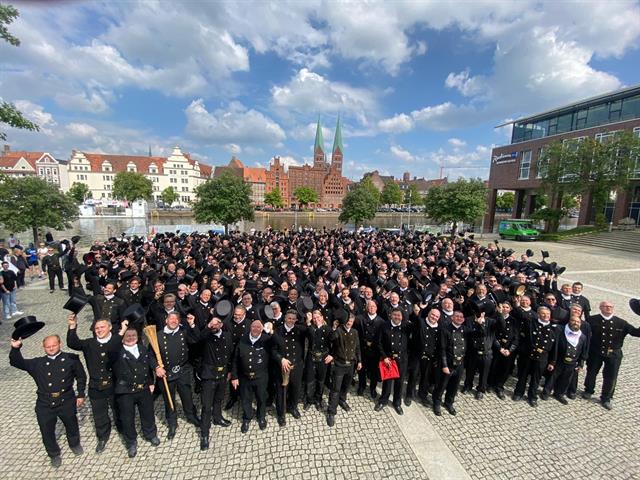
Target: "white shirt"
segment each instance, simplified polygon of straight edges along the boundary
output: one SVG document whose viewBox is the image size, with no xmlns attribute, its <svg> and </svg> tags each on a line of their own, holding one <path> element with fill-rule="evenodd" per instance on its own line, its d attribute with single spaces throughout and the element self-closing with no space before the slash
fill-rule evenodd
<svg viewBox="0 0 640 480">
<path fill-rule="evenodd" d="M 54 360 L 60 355 L 61 351 L 59 351 L 56 355 L 52 356 L 48 355 L 47 356 L 50 360 Z"/>
<path fill-rule="evenodd" d="M 123 345 L 124 349 L 136 358 L 136 359 L 139 358 L 140 354 L 138 344 L 137 344 L 133 346 L 131 346 Z"/>
<path fill-rule="evenodd" d="M 253 344 L 254 344 L 260 339 L 261 335 L 257 336 L 259 337 L 254 337 L 250 334 L 249 338 L 253 346 Z"/>
<path fill-rule="evenodd" d="M 104 344 L 108 343 L 111 339 L 112 338 L 112 334 L 110 334 L 106 337 L 101 339 L 101 338 L 96 337 L 96 339 L 100 344 Z"/>
<path fill-rule="evenodd" d="M 574 347 L 576 347 L 582 334 L 582 333 L 579 329 L 576 333 L 570 329 L 569 325 L 565 325 L 565 336 L 567 340 L 567 342 L 571 344 Z"/>
<path fill-rule="evenodd" d="M 612 315 L 606 316 L 602 314 L 601 313 L 602 318 L 606 320 L 610 320 L 614 317 L 613 313 Z"/>
<path fill-rule="evenodd" d="M 166 325 L 163 329 L 163 331 L 165 334 L 172 335 L 176 333 L 179 329 L 179 327 L 176 327 L 178 328 L 172 330 L 167 326 Z"/>
<path fill-rule="evenodd" d="M 289 327 L 288 325 L 284 324 L 284 329 L 285 327 L 286 332 L 290 332 L 295 326 L 296 325 Z"/>
<path fill-rule="evenodd" d="M 539 324 L 543 326 L 548 326 L 550 323 L 550 321 L 544 322 L 542 320 L 538 319 Z"/>
</svg>

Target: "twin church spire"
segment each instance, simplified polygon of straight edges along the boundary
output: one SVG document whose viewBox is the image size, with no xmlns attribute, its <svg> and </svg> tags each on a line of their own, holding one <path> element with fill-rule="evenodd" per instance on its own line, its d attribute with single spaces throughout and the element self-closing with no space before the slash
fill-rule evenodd
<svg viewBox="0 0 640 480">
<path fill-rule="evenodd" d="M 338 116 L 334 138 L 332 153 L 331 165 L 341 172 L 342 168 L 343 147 L 341 125 L 341 121 L 340 116 Z M 320 118 L 318 118 L 316 130 L 314 149 L 314 165 L 327 162 L 326 161 L 324 146 L 324 142 Z"/>
</svg>

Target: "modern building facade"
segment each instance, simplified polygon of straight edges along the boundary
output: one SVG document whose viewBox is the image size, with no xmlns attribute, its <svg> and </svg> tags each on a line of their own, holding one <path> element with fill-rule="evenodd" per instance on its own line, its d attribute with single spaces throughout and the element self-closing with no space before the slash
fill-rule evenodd
<svg viewBox="0 0 640 480">
<path fill-rule="evenodd" d="M 539 160 L 545 147 L 553 142 L 579 139 L 589 137 L 603 141 L 620 131 L 628 131 L 640 136 L 640 84 L 632 87 L 612 92 L 510 122 L 513 126 L 511 143 L 492 149 L 489 189 L 488 213 L 484 223 L 485 232 L 491 232 L 494 228 L 496 198 L 499 190 L 513 190 L 515 194 L 513 218 L 529 217 L 535 208 L 541 176 Z M 605 213 L 614 224 L 624 217 L 634 218 L 640 225 L 640 158 L 633 173 L 628 190 L 616 192 L 615 200 Z M 582 197 L 578 225 L 592 224 L 597 212 L 592 211 L 592 198 Z"/>
</svg>

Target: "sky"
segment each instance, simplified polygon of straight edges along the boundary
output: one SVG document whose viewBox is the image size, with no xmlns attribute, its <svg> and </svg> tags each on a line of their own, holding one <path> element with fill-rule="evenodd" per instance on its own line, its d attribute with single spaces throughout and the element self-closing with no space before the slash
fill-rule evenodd
<svg viewBox="0 0 640 480">
<path fill-rule="evenodd" d="M 588 97 L 640 83 L 640 1 L 436 1 L 367 1 L 351 2 L 301 0 L 216 2 L 50 1 L 13 2 L 21 15 L 8 29 L 21 40 L 21 46 L 0 45 L 0 99 L 14 103 L 42 129 L 37 133 L 6 129 L 12 150 L 47 151 L 62 159 L 69 159 L 72 150 L 133 155 L 168 155 L 176 144 L 200 161 L 212 165 L 227 165 L 233 154 L 247 165 L 268 167 L 270 159 L 279 155 L 287 166 L 312 162 L 316 123 L 320 118 L 327 152 L 331 151 L 338 115 L 343 122 L 344 174 L 355 181 L 371 170 L 400 178 L 405 170 L 418 177 L 439 178 L 441 166 L 446 177 L 488 177 L 491 147 L 510 142 L 510 127 L 494 128 L 501 123 Z"/>
</svg>

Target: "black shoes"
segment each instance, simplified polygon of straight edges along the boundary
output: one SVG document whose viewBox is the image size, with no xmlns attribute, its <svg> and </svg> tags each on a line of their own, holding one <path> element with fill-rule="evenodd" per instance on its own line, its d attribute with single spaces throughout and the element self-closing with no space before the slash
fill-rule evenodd
<svg viewBox="0 0 640 480">
<path fill-rule="evenodd" d="M 412 402 L 412 398 L 410 397 L 406 397 L 404 401 L 404 402 L 407 407 L 411 406 Z"/>
<path fill-rule="evenodd" d="M 472 389 L 472 387 L 467 386 L 463 386 L 461 390 L 462 395 L 463 394 L 467 394 L 466 393 L 471 391 Z"/>
<path fill-rule="evenodd" d="M 537 399 L 529 399 L 528 402 L 530 406 L 534 408 L 538 406 L 538 404 Z"/>
<path fill-rule="evenodd" d="M 286 420 L 284 416 L 277 418 L 278 424 L 281 428 L 282 427 L 286 426 Z"/>
<path fill-rule="evenodd" d="M 189 423 L 196 426 L 200 426 L 201 420 L 196 416 L 190 416 L 186 417 L 188 423 Z"/>
<path fill-rule="evenodd" d="M 586 400 L 587 400 L 591 399 L 592 394 L 585 391 L 584 393 L 583 391 L 582 398 Z"/>
<path fill-rule="evenodd" d="M 59 455 L 58 456 L 52 457 L 50 457 L 50 460 L 52 467 L 56 468 L 60 467 L 62 463 L 61 458 Z"/>
<path fill-rule="evenodd" d="M 323 404 L 322 400 L 315 402 L 315 406 L 318 411 L 321 411 L 323 408 Z"/>
<path fill-rule="evenodd" d="M 612 407 L 611 400 L 603 400 L 605 401 L 601 401 L 602 406 L 607 410 L 612 410 Z"/>
<path fill-rule="evenodd" d="M 394 409 L 398 415 L 403 415 L 403 413 L 404 413 L 401 405 L 400 404 L 396 404 L 395 406 L 394 404 Z"/>
<path fill-rule="evenodd" d="M 376 399 L 378 394 L 377 395 L 377 391 L 374 389 L 370 389 L 370 395 L 372 399 Z"/>
<path fill-rule="evenodd" d="M 223 417 L 218 420 L 213 420 L 213 425 L 215 425 L 223 427 L 229 427 L 231 424 L 231 422 Z"/>
<path fill-rule="evenodd" d="M 437 416 L 441 416 L 442 414 L 441 407 L 439 403 L 434 403 L 433 407 L 434 413 Z"/>
<path fill-rule="evenodd" d="M 106 447 L 107 441 L 107 439 L 99 439 L 95 450 L 96 453 L 100 453 L 104 451 Z"/>
<path fill-rule="evenodd" d="M 311 407 L 311 403 L 309 401 L 305 401 L 303 406 L 303 410 L 306 411 Z"/>
<path fill-rule="evenodd" d="M 210 437 L 202 435 L 200 439 L 200 450 L 207 450 L 209 447 L 209 438 Z"/>
<path fill-rule="evenodd" d="M 345 412 L 349 412 L 351 409 L 351 407 L 344 401 L 339 401 L 339 405 Z"/>
<path fill-rule="evenodd" d="M 160 445 L 160 441 L 158 437 L 156 436 L 155 436 L 150 439 L 149 438 L 149 442 L 152 446 L 156 447 Z"/>
<path fill-rule="evenodd" d="M 476 391 L 475 395 L 475 399 L 478 400 L 482 400 L 484 396 L 483 392 L 477 391 Z"/>
<path fill-rule="evenodd" d="M 374 408 L 374 411 L 378 412 L 382 410 L 383 409 L 385 405 L 381 403 L 377 403 Z"/>
<path fill-rule="evenodd" d="M 576 394 L 574 393 L 568 393 L 567 396 L 569 399 L 574 400 L 576 399 Z"/>
<path fill-rule="evenodd" d="M 177 427 L 173 425 L 170 425 L 168 431 L 167 436 L 167 440 L 172 440 L 175 436 Z"/>
<path fill-rule="evenodd" d="M 224 410 L 229 410 L 234 406 L 235 402 L 235 400 L 231 400 L 231 398 L 226 404 L 224 408 Z"/>
<path fill-rule="evenodd" d="M 76 455 L 82 455 L 84 452 L 83 447 L 79 444 L 73 447 L 70 447 L 71 451 Z"/>
<path fill-rule="evenodd" d="M 564 405 L 568 405 L 568 401 L 566 397 L 562 395 L 558 396 L 555 396 L 556 400 L 562 404 Z"/>
<path fill-rule="evenodd" d="M 357 392 L 357 396 L 363 396 L 364 394 L 364 388 L 358 388 Z"/>
<path fill-rule="evenodd" d="M 134 458 L 137 454 L 137 446 L 135 443 L 127 448 L 127 453 L 129 458 Z"/>
<path fill-rule="evenodd" d="M 446 404 L 444 405 L 450 415 L 454 416 L 458 413 L 453 405 L 454 404 L 448 404 L 444 403 Z"/>
<path fill-rule="evenodd" d="M 326 419 L 327 424 L 329 427 L 333 427 L 335 424 L 335 416 L 331 414 L 327 414 Z"/>
<path fill-rule="evenodd" d="M 549 396 L 549 394 L 547 392 L 543 391 L 540 396 L 540 399 L 544 401 L 548 400 Z"/>
<path fill-rule="evenodd" d="M 241 433 L 245 434 L 248 432 L 249 428 L 249 421 L 247 420 L 243 420 L 241 428 Z"/>
<path fill-rule="evenodd" d="M 301 417 L 301 415 L 297 407 L 293 407 L 290 412 L 294 419 L 300 419 Z"/>
<path fill-rule="evenodd" d="M 260 430 L 265 430 L 267 426 L 267 422 L 266 419 L 260 419 L 262 420 L 258 420 L 258 423 Z"/>
<path fill-rule="evenodd" d="M 518 401 L 522 400 L 522 395 L 520 395 L 514 394 L 512 397 L 513 401 Z"/>
<path fill-rule="evenodd" d="M 496 390 L 496 394 L 499 399 L 504 400 L 506 397 L 504 393 L 504 391 L 500 390 Z"/>
</svg>

